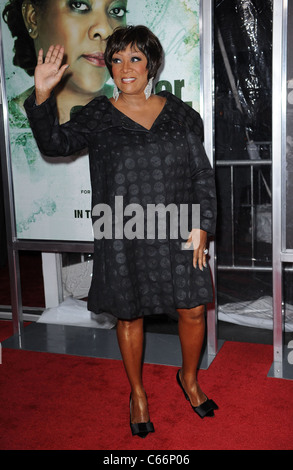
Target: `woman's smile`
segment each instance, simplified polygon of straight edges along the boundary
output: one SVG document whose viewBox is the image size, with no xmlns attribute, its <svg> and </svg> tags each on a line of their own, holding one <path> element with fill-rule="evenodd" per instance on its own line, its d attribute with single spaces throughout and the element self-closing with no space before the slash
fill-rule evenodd
<svg viewBox="0 0 293 470">
<path fill-rule="evenodd" d="M 122 78 L 122 82 L 125 83 L 131 83 L 135 81 L 136 79 L 133 77 L 129 78 Z"/>
</svg>

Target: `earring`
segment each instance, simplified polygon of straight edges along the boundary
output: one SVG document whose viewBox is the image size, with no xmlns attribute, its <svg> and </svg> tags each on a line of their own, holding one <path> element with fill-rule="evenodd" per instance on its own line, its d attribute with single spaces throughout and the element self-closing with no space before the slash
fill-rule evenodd
<svg viewBox="0 0 293 470">
<path fill-rule="evenodd" d="M 32 28 L 29 28 L 28 31 L 28 33 L 32 33 Z"/>
<path fill-rule="evenodd" d="M 154 78 L 153 77 L 149 79 L 147 86 L 146 86 L 144 91 L 146 99 L 147 101 L 151 95 L 152 90 L 152 86 Z"/>
<path fill-rule="evenodd" d="M 118 101 L 119 95 L 119 91 L 117 86 L 114 82 L 113 95 L 113 97 L 116 103 L 117 99 Z"/>
</svg>

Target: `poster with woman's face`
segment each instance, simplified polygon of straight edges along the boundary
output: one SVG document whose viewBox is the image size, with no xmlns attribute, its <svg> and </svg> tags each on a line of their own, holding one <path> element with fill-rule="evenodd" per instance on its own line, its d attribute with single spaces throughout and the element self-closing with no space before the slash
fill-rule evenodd
<svg viewBox="0 0 293 470">
<path fill-rule="evenodd" d="M 49 159 L 39 153 L 30 129 L 23 106 L 24 101 L 33 91 L 33 74 L 36 63 L 36 53 L 41 47 L 45 52 L 51 44 L 62 44 L 65 48 L 65 59 L 70 66 L 55 93 L 60 123 L 65 123 L 76 110 L 101 94 L 111 98 L 113 91 L 113 82 L 105 65 L 103 55 L 107 38 L 116 27 L 128 24 L 145 24 L 160 38 L 165 54 L 164 63 L 156 80 L 154 91 L 168 90 L 200 112 L 200 75 L 199 0 L 82 0 L 0 0 L 1 10 L 1 30 L 5 80 L 3 98 L 8 108 L 9 124 L 9 134 L 17 233 L 17 239 L 71 241 L 93 241 L 93 234 L 91 220 L 91 192 L 88 159 L 87 153 L 64 158 Z"/>
</svg>

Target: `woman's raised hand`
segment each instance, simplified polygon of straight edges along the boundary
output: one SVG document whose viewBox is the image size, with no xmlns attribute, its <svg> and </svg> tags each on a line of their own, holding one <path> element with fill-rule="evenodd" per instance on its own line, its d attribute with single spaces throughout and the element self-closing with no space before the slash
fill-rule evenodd
<svg viewBox="0 0 293 470">
<path fill-rule="evenodd" d="M 68 64 L 61 65 L 63 60 L 64 52 L 64 47 L 59 45 L 51 45 L 49 48 L 44 61 L 43 56 L 43 51 L 44 50 L 40 49 L 38 56 L 34 79 L 35 83 L 36 101 L 38 105 L 45 101 L 50 95 L 52 91 L 60 81 L 65 71 L 68 67 Z"/>
</svg>

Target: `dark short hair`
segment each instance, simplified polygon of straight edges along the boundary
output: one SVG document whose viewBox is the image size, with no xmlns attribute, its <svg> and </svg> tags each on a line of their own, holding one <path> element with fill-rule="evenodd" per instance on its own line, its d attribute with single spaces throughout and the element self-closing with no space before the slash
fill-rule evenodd
<svg viewBox="0 0 293 470">
<path fill-rule="evenodd" d="M 113 77 L 112 70 L 112 57 L 114 53 L 125 50 L 128 45 L 135 46 L 146 56 L 147 60 L 148 78 L 155 78 L 159 68 L 161 66 L 163 58 L 163 48 L 158 38 L 145 26 L 139 25 L 135 26 L 118 27 L 108 39 L 105 54 L 105 62 L 112 78 Z"/>
<path fill-rule="evenodd" d="M 37 62 L 37 58 L 33 39 L 30 36 L 25 25 L 22 13 L 22 5 L 24 0 L 9 0 L 6 4 L 2 14 L 3 19 L 7 24 L 13 38 L 15 38 L 13 51 L 14 53 L 13 64 L 24 69 L 28 74 L 29 76 L 33 76 Z M 34 7 L 39 9 L 40 11 L 44 11 L 47 5 L 50 0 L 30 0 Z"/>
</svg>

